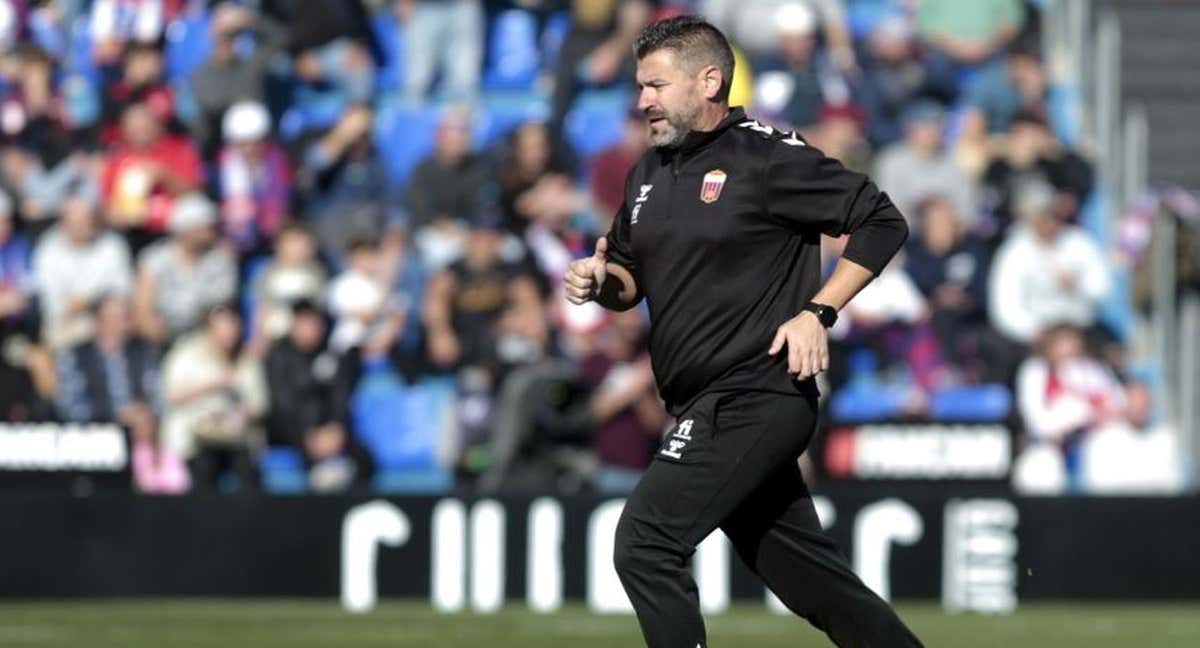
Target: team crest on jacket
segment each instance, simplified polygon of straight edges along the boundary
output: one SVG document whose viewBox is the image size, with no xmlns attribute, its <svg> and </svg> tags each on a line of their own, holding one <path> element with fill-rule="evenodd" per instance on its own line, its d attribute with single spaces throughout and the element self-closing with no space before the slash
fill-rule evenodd
<svg viewBox="0 0 1200 648">
<path fill-rule="evenodd" d="M 727 178 L 726 173 L 719 169 L 708 171 L 704 177 L 701 188 L 700 198 L 702 202 L 710 204 L 718 200 Z"/>
</svg>

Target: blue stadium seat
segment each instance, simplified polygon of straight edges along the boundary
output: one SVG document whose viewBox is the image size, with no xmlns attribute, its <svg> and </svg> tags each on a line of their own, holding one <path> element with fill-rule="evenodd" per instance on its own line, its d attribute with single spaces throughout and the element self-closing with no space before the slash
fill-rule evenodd
<svg viewBox="0 0 1200 648">
<path fill-rule="evenodd" d="M 615 90 L 594 90 L 586 91 L 579 96 L 565 119 L 564 130 L 568 142 L 576 153 L 582 158 L 589 158 L 621 140 L 623 136 L 627 111 L 633 100 L 631 93 L 625 89 Z"/>
<path fill-rule="evenodd" d="M 173 21 L 166 29 L 165 70 L 167 77 L 171 79 L 186 79 L 208 59 L 212 45 L 210 31 L 210 15 L 204 11 L 196 11 Z"/>
<path fill-rule="evenodd" d="M 1004 420 L 1009 414 L 1012 408 L 1012 395 L 1004 385 L 996 384 L 958 387 L 939 390 L 932 395 L 930 417 L 936 420 L 962 422 L 996 422 Z"/>
<path fill-rule="evenodd" d="M 502 12 L 492 21 L 486 65 L 483 76 L 483 89 L 504 90 L 526 90 L 531 89 L 539 73 L 540 57 L 537 40 L 537 24 L 533 15 L 521 9 L 511 9 Z"/>
<path fill-rule="evenodd" d="M 280 494 L 295 494 L 307 492 L 307 475 L 302 457 L 297 449 L 290 447 L 275 446 L 269 447 L 263 453 L 260 460 L 263 487 L 266 492 Z"/>
<path fill-rule="evenodd" d="M 369 366 L 351 398 L 351 413 L 358 438 L 371 451 L 377 466 L 375 486 L 385 492 L 438 492 L 449 488 L 453 482 L 451 473 L 439 464 L 437 455 L 439 439 L 446 417 L 453 412 L 454 388 L 452 383 L 447 387 L 443 381 L 406 385 L 385 360 Z"/>
<path fill-rule="evenodd" d="M 372 29 L 383 54 L 383 61 L 377 72 L 376 81 L 378 91 L 382 93 L 397 92 L 403 88 L 405 67 L 403 30 L 392 11 L 379 11 L 372 17 Z"/>
<path fill-rule="evenodd" d="M 440 112 L 438 108 L 424 105 L 416 106 L 395 102 L 388 102 L 378 110 L 375 126 L 375 140 L 383 163 L 392 182 L 398 186 L 404 186 L 416 165 L 432 151 Z"/>
<path fill-rule="evenodd" d="M 529 122 L 545 122 L 550 116 L 550 106 L 546 99 L 536 94 L 525 92 L 493 92 L 485 93 L 479 106 L 476 119 L 474 135 L 475 145 L 480 148 L 488 147 L 508 134 L 522 124 Z"/>
<path fill-rule="evenodd" d="M 304 87 L 298 87 L 295 91 L 295 101 L 280 118 L 279 133 L 284 140 L 293 140 L 310 131 L 321 131 L 332 127 L 338 120 L 346 109 L 346 100 L 336 92 L 323 92 Z"/>
<path fill-rule="evenodd" d="M 84 76 L 93 86 L 98 87 L 101 80 L 100 71 L 94 62 L 92 54 L 93 44 L 87 16 L 81 16 L 71 25 L 66 63 L 66 71 Z"/>
</svg>

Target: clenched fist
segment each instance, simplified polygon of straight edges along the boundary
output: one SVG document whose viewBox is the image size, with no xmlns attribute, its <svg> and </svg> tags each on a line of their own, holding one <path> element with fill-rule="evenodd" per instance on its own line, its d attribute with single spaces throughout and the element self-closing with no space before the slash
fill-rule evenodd
<svg viewBox="0 0 1200 648">
<path fill-rule="evenodd" d="M 592 300 L 596 297 L 607 276 L 606 260 L 607 240 L 604 236 L 597 240 L 593 256 L 573 261 L 564 277 L 565 290 L 568 301 L 574 304 L 582 304 Z"/>
</svg>

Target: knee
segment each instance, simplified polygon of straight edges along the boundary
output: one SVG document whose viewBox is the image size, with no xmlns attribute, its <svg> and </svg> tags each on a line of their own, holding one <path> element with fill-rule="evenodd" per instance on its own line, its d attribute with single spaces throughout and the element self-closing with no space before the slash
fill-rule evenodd
<svg viewBox="0 0 1200 648">
<path fill-rule="evenodd" d="M 670 570 L 676 567 L 682 569 L 685 562 L 685 551 L 676 548 L 677 543 L 672 542 L 646 522 L 637 520 L 628 515 L 623 515 L 618 524 L 615 536 L 613 559 L 614 566 L 619 577 L 623 580 L 656 571 Z"/>
</svg>

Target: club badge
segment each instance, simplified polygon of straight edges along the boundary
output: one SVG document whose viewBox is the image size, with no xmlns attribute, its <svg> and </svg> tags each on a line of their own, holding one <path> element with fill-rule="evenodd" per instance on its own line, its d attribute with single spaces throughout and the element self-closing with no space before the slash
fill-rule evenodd
<svg viewBox="0 0 1200 648">
<path fill-rule="evenodd" d="M 701 201 L 708 204 L 714 203 L 719 198 L 726 180 L 726 173 L 718 169 L 707 172 L 704 177 L 701 188 L 700 197 Z"/>
</svg>

